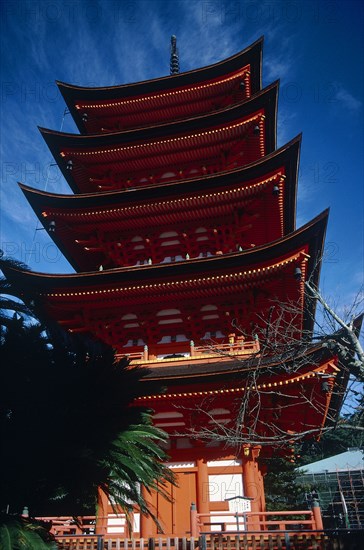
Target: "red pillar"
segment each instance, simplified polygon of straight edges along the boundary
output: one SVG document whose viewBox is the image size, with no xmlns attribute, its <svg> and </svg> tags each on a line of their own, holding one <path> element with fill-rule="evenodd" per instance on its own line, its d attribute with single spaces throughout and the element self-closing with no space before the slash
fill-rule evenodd
<svg viewBox="0 0 364 550">
<path fill-rule="evenodd" d="M 243 474 L 244 496 L 249 497 L 251 504 L 251 511 L 256 513 L 265 511 L 265 503 L 263 479 L 256 460 L 258 458 L 260 451 L 260 446 L 244 446 L 243 451 Z M 261 521 L 258 515 L 248 518 L 248 528 L 255 530 L 259 529 Z"/>
<path fill-rule="evenodd" d="M 155 535 L 155 524 L 152 518 L 141 513 L 140 514 L 140 538 L 145 538 L 150 537 Z M 151 496 L 145 488 L 146 487 L 142 486 L 141 491 L 142 491 L 142 495 L 149 509 L 152 506 L 150 500 L 151 502 Z"/>
<path fill-rule="evenodd" d="M 315 523 L 315 528 L 318 530 L 323 530 L 323 523 L 321 514 L 321 510 L 318 499 L 314 499 L 312 505 L 312 510 Z"/>
<path fill-rule="evenodd" d="M 195 503 L 191 503 L 190 512 L 190 524 L 191 536 L 195 538 L 199 537 L 198 520 L 197 515 L 197 511 Z"/>
<path fill-rule="evenodd" d="M 95 533 L 101 535 L 105 535 L 107 530 L 108 503 L 108 498 L 102 490 L 98 488 L 97 509 L 97 515 L 96 520 Z"/>
<path fill-rule="evenodd" d="M 197 510 L 199 514 L 208 514 L 202 517 L 202 523 L 206 523 L 209 522 L 210 503 L 209 500 L 209 488 L 208 467 L 206 461 L 202 459 L 197 459 Z M 209 530 L 210 528 L 208 525 L 205 530 Z M 201 530 L 204 531 L 203 527 Z"/>
</svg>

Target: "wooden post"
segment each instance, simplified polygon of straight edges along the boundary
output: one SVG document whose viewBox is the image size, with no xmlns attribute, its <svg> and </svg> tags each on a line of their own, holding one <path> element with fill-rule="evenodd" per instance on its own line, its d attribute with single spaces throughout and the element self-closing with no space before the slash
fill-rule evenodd
<svg viewBox="0 0 364 550">
<path fill-rule="evenodd" d="M 148 350 L 148 346 L 146 345 L 144 345 L 143 357 L 144 361 L 148 361 L 148 357 L 149 353 Z"/>
<path fill-rule="evenodd" d="M 152 518 L 141 513 L 140 514 L 140 538 L 147 538 L 151 537 L 154 533 L 154 528 L 155 526 Z M 143 498 L 147 504 L 148 508 L 150 504 L 150 496 L 148 492 L 142 484 L 141 490 Z"/>
<path fill-rule="evenodd" d="M 195 354 L 195 345 L 193 340 L 191 340 L 190 343 L 190 355 L 192 358 Z"/>
<path fill-rule="evenodd" d="M 256 513 L 264 511 L 262 505 L 264 501 L 264 496 L 262 499 L 262 491 L 264 491 L 262 477 L 259 471 L 257 462 L 256 460 L 259 455 L 260 450 L 260 446 L 254 446 L 246 445 L 243 449 L 243 474 L 244 496 L 251 498 L 251 511 Z M 254 515 L 249 518 L 249 514 L 247 518 L 248 529 L 253 530 L 260 530 L 261 526 L 261 520 L 263 520 L 263 516 Z"/>
<path fill-rule="evenodd" d="M 209 488 L 208 467 L 206 461 L 202 459 L 197 459 L 197 510 L 199 514 L 207 514 L 203 518 L 201 523 L 209 521 L 210 504 L 209 499 Z M 200 531 L 209 530 L 208 528 L 206 529 L 202 526 Z"/>
<path fill-rule="evenodd" d="M 97 511 L 95 531 L 96 535 L 105 535 L 107 531 L 107 527 L 108 505 L 108 498 L 104 492 L 100 489 L 98 489 L 97 507 Z"/>
<path fill-rule="evenodd" d="M 199 535 L 198 521 L 197 514 L 196 504 L 195 503 L 191 503 L 190 514 L 190 523 L 191 537 L 197 538 Z"/>
<path fill-rule="evenodd" d="M 234 346 L 235 342 L 235 333 L 232 333 L 228 335 L 229 347 L 230 345 L 229 350 L 231 354 L 233 351 Z"/>
<path fill-rule="evenodd" d="M 315 528 L 318 530 L 323 530 L 323 523 L 321 514 L 321 510 L 318 499 L 313 499 L 312 504 L 312 510 L 315 523 Z"/>
</svg>

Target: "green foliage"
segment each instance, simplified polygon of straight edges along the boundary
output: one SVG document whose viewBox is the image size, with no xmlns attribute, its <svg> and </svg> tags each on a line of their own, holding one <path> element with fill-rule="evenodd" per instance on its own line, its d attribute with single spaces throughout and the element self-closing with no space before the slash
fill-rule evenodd
<svg viewBox="0 0 364 550">
<path fill-rule="evenodd" d="M 19 515 L 26 505 L 32 516 L 94 514 L 96 510 L 98 486 L 127 513 L 135 502 L 147 513 L 147 507 L 140 490 L 140 484 L 149 489 L 163 489 L 169 481 L 173 482 L 173 474 L 163 463 L 166 457 L 160 446 L 166 439 L 166 434 L 151 425 L 151 411 L 135 405 L 136 398 L 158 389 L 141 380 L 147 371 L 129 367 L 126 360 L 116 361 L 112 348 L 67 335 L 51 322 L 40 323 L 34 312 L 25 320 L 19 315 L 9 316 L 5 308 L 1 317 L 2 335 L 0 346 L 0 434 L 3 450 L 0 456 L 0 511 L 9 508 L 11 513 Z"/>
<path fill-rule="evenodd" d="M 283 458 L 277 457 L 273 457 L 263 461 L 267 468 L 267 473 L 264 479 L 265 492 L 267 509 L 268 511 L 283 510 L 293 510 L 302 509 L 302 503 L 304 502 L 305 494 L 304 488 L 295 484 L 296 475 L 296 465 Z"/>
<path fill-rule="evenodd" d="M 57 545 L 48 531 L 41 525 L 37 522 L 32 521 L 28 521 L 23 518 L 10 516 L 5 514 L 0 516 L 0 546 L 1 550 L 57 550 Z"/>
</svg>

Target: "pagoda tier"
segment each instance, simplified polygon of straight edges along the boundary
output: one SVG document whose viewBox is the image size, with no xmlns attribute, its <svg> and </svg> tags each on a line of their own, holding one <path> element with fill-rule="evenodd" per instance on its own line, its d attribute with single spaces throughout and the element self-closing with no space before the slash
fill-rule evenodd
<svg viewBox="0 0 364 550">
<path fill-rule="evenodd" d="M 264 454 L 270 453 L 274 443 L 274 438 L 279 434 L 305 434 L 312 437 L 312 430 L 319 434 L 326 421 L 328 426 L 335 417 L 334 411 L 340 407 L 348 375 L 347 370 L 342 367 L 328 349 L 320 344 L 309 348 L 282 363 L 280 359 L 256 356 L 250 360 L 244 361 L 232 352 L 229 357 L 218 357 L 218 350 L 215 350 L 215 357 L 209 365 L 201 359 L 189 368 L 179 368 L 176 363 L 163 369 L 151 366 L 145 380 L 148 384 L 152 380 L 163 383 L 165 392 L 139 398 L 136 402 L 145 404 L 156 411 L 154 418 L 155 425 L 167 431 L 171 437 L 184 433 L 186 437 L 196 435 L 201 427 L 208 427 L 217 434 L 223 430 L 234 429 L 240 405 L 248 400 L 248 409 L 256 411 L 250 425 L 246 424 L 242 427 L 242 433 L 259 434 L 261 442 L 267 444 Z M 183 458 L 180 452 L 186 442 L 171 439 L 170 452 L 172 461 L 177 451 L 179 459 Z M 189 444 L 185 452 L 192 458 L 193 452 Z M 225 442 L 220 441 L 219 450 L 225 446 Z M 315 402 L 315 407 L 306 405 Z"/>
<path fill-rule="evenodd" d="M 156 124 L 164 121 L 181 119 L 206 113 L 241 101 L 261 90 L 261 61 L 263 39 L 259 40 L 239 53 L 225 60 L 203 68 L 176 75 L 137 83 L 118 86 L 94 88 L 75 86 L 61 82 L 56 82 L 79 129 L 82 134 L 91 134 L 117 131 Z"/>
<path fill-rule="evenodd" d="M 247 249 L 276 240 L 293 231 L 295 227 L 294 221 L 298 160 L 300 141 L 298 137 L 282 148 L 258 161 L 243 168 L 181 182 L 151 186 L 133 191 L 70 196 L 46 193 L 20 185 L 26 197 L 46 229 L 52 224 L 50 235 L 69 261 L 77 271 L 92 271 L 102 265 L 104 269 L 125 266 L 161 263 L 234 252 L 239 249 Z M 203 207 L 203 220 L 200 216 Z"/>
<path fill-rule="evenodd" d="M 312 326 L 313 312 L 304 307 L 304 281 L 309 277 L 315 283 L 318 277 L 318 260 L 321 256 L 328 212 L 325 212 L 299 230 L 273 243 L 257 247 L 246 251 L 207 258 L 172 263 L 68 275 L 48 275 L 18 270 L 6 269 L 6 275 L 20 290 L 27 289 L 23 299 L 43 303 L 46 311 L 66 328 L 72 331 L 89 333 L 112 345 L 121 354 L 132 354 L 149 362 L 176 353 L 186 356 L 190 353 L 191 339 L 199 347 L 212 338 L 222 344 L 232 330 L 232 324 L 239 325 L 249 340 L 255 334 L 262 318 L 277 301 L 295 303 L 301 310 L 301 314 L 287 312 L 285 323 L 299 339 L 302 328 L 309 330 Z M 271 321 L 276 317 L 273 310 Z"/>
<path fill-rule="evenodd" d="M 82 136 L 40 129 L 43 136 L 68 183 L 75 193 L 90 193 L 100 190 L 111 190 L 126 189 L 184 179 L 235 168 L 253 162 L 274 151 L 276 147 L 276 115 L 278 84 L 274 83 L 245 102 L 210 114 L 142 129 L 100 135 Z"/>
</svg>

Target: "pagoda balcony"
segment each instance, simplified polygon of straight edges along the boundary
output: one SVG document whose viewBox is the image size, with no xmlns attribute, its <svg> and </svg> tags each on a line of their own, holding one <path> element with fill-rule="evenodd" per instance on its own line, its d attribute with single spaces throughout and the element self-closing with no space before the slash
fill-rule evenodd
<svg viewBox="0 0 364 550">
<path fill-rule="evenodd" d="M 309 548 L 345 548 L 341 546 L 327 546 L 330 535 L 338 535 L 328 530 L 323 530 L 321 509 L 317 506 L 310 509 L 287 511 L 253 512 L 248 510 L 243 512 L 219 512 L 197 513 L 193 504 L 184 537 L 176 536 L 176 533 L 163 533 L 151 538 L 142 533 L 140 528 L 133 532 L 128 527 L 125 514 L 121 512 L 104 515 L 79 517 L 77 522 L 72 516 L 52 517 L 48 516 L 36 518 L 51 524 L 51 532 L 63 548 L 84 550 L 99 547 L 147 550 L 149 548 L 167 549 L 172 548 L 199 548 L 227 550 L 238 550 L 242 548 L 288 548 L 293 547 L 298 549 Z M 136 508 L 133 512 L 133 520 L 137 519 L 139 524 L 140 513 Z M 283 546 L 283 541 L 289 544 Z"/>
<path fill-rule="evenodd" d="M 260 349 L 260 344 L 258 338 L 251 341 L 245 341 L 242 337 L 238 337 L 236 341 L 228 343 L 216 343 L 212 342 L 207 345 L 195 346 L 193 341 L 190 341 L 189 347 L 186 346 L 186 342 L 156 345 L 153 350 L 151 354 L 147 345 L 145 345 L 143 350 L 126 353 L 117 354 L 118 358 L 126 357 L 133 362 L 133 365 L 149 365 L 155 367 L 163 367 L 168 366 L 172 363 L 179 362 L 197 363 L 214 361 L 218 358 L 227 361 L 237 357 L 243 357 L 245 358 L 259 355 Z"/>
</svg>

